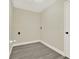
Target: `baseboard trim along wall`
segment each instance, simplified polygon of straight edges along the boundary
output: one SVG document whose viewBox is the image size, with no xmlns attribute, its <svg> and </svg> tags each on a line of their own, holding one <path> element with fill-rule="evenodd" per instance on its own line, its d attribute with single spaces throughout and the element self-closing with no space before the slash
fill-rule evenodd
<svg viewBox="0 0 79 59">
<path fill-rule="evenodd" d="M 18 46 L 28 44 L 39 42 L 41 41 L 39 40 L 34 40 L 36 41 L 25 42 L 23 43 L 13 44 L 13 48 L 15 46 Z"/>
<path fill-rule="evenodd" d="M 10 50 L 9 55 L 9 57 L 12 51 L 12 48 L 16 46 L 18 46 L 28 44 L 39 42 L 42 42 L 40 40 L 37 40 L 33 41 L 27 42 L 15 44 L 12 45 Z"/>
<path fill-rule="evenodd" d="M 28 44 L 39 42 L 40 42 L 53 50 L 64 56 L 67 56 L 64 54 L 65 53 L 55 47 L 52 46 L 41 40 L 37 40 L 35 41 L 27 42 L 16 44 L 13 45 L 11 49 L 10 54 L 11 54 L 12 49 L 14 46 L 18 46 Z"/>
<path fill-rule="evenodd" d="M 11 46 L 9 52 L 9 57 L 12 51 L 13 46 Z"/>
<path fill-rule="evenodd" d="M 64 52 L 55 47 L 50 45 L 47 43 L 43 41 L 39 41 L 51 49 L 64 56 L 65 56 Z"/>
</svg>

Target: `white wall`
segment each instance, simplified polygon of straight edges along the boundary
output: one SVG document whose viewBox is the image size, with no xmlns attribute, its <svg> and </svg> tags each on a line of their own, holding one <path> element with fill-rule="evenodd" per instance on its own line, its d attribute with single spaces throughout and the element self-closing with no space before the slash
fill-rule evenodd
<svg viewBox="0 0 79 59">
<path fill-rule="evenodd" d="M 13 12 L 14 14 L 13 10 L 14 8 L 12 4 L 11 0 L 9 0 L 9 42 L 13 41 L 12 40 L 12 38 L 13 34 L 12 36 L 13 32 L 12 34 L 13 28 L 12 30 L 13 26 Z M 10 48 L 9 52 L 10 51 L 12 46 L 14 44 L 12 43 L 9 44 L 9 50 Z"/>
<path fill-rule="evenodd" d="M 17 44 L 27 42 L 36 40 L 40 40 L 40 28 L 39 30 L 40 26 L 40 14 L 29 11 L 16 8 L 14 8 L 14 14 L 13 27 L 13 40 L 16 40 L 15 44 Z M 16 34 L 19 32 L 21 32 L 21 35 Z"/>
<path fill-rule="evenodd" d="M 70 57 L 70 1 L 68 0 L 66 0 L 64 4 L 64 32 L 69 32 L 69 34 L 65 34 L 65 35 L 64 38 L 65 36 L 64 41 L 64 51 L 67 57 Z"/>
<path fill-rule="evenodd" d="M 41 36 L 43 41 L 49 44 L 50 45 L 55 47 L 59 49 L 64 52 L 64 1 L 62 0 L 57 0 L 52 6 L 45 10 L 41 13 L 41 22 L 42 24 L 41 25 L 43 26 L 43 30 L 41 32 L 42 35 Z"/>
<path fill-rule="evenodd" d="M 12 23 L 13 21 L 12 30 L 13 34 L 11 35 L 13 36 L 12 39 L 12 40 L 16 40 L 15 44 L 23 43 L 26 42 L 38 40 L 42 40 L 48 44 L 57 48 L 64 52 L 64 1 L 62 0 L 57 0 L 54 4 L 39 14 L 40 13 L 37 13 L 29 11 L 16 8 L 14 8 L 14 17 Z M 40 35 L 40 32 L 40 25 L 44 26 L 43 27 L 43 30 L 42 30 Z M 21 35 L 16 34 L 19 32 L 21 32 Z M 41 38 L 40 36 L 41 34 Z"/>
<path fill-rule="evenodd" d="M 13 8 L 14 8 L 12 4 L 11 0 L 9 2 L 9 28 L 10 32 L 9 30 L 10 37 L 9 35 L 10 40 L 12 40 L 11 38 L 12 34 L 11 36 L 12 32 L 11 34 L 12 27 L 13 23 L 12 25 L 13 15 Z"/>
</svg>

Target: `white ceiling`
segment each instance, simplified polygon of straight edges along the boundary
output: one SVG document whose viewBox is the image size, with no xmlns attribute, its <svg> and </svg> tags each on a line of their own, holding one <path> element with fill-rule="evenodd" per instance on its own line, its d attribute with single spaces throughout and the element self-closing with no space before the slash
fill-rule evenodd
<svg viewBox="0 0 79 59">
<path fill-rule="evenodd" d="M 14 7 L 19 8 L 26 10 L 32 11 L 35 12 L 40 12 L 47 8 L 55 2 L 57 0 L 12 0 L 12 2 L 14 6 Z"/>
</svg>

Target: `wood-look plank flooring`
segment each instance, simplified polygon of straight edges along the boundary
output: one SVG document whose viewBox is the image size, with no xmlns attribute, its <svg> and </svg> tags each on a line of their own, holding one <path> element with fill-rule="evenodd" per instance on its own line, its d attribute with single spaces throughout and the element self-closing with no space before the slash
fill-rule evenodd
<svg viewBox="0 0 79 59">
<path fill-rule="evenodd" d="M 36 43 L 34 43 L 25 45 L 17 46 L 13 47 L 12 52 L 10 56 L 10 59 L 69 59 L 59 54 L 53 50 L 49 48 L 43 44 L 39 42 Z"/>
</svg>

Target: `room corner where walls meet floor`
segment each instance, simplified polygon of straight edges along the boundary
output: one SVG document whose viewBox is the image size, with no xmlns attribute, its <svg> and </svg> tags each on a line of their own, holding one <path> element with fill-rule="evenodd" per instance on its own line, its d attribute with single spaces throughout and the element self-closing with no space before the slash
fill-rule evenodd
<svg viewBox="0 0 79 59">
<path fill-rule="evenodd" d="M 27 42 L 18 44 L 14 44 L 12 48 L 13 50 L 13 47 L 18 47 L 19 46 L 31 44 L 40 42 L 41 43 L 48 47 L 49 48 L 62 55 L 63 56 L 65 56 L 65 54 L 60 50 L 54 47 L 53 47 L 50 45 L 41 40 L 37 40 L 35 41 Z M 13 51 L 11 51 L 10 56 L 12 52 Z"/>
</svg>

